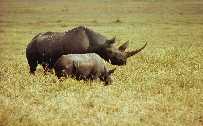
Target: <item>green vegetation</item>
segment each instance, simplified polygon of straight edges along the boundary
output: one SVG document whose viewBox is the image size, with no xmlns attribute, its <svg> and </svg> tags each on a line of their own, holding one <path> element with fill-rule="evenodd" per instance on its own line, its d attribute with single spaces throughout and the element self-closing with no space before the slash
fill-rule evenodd
<svg viewBox="0 0 203 126">
<path fill-rule="evenodd" d="M 99 1 L 93 0 L 69 0 L 65 1 L 25 0 L 1 0 L 0 3 L 0 126 L 13 125 L 17 126 L 34 125 L 70 125 L 77 126 L 88 125 L 92 126 L 96 125 L 107 126 L 124 126 L 128 125 L 133 126 L 203 126 L 203 68 L 203 2 L 199 0 L 162 0 L 103 0 Z M 54 74 L 44 75 L 42 67 L 39 65 L 35 76 L 30 76 L 29 69 L 25 55 L 25 48 L 32 38 L 39 32 L 54 31 L 64 31 L 79 25 L 84 25 L 110 38 L 116 36 L 118 41 L 117 46 L 127 40 L 130 40 L 130 49 L 141 47 L 147 40 L 148 45 L 141 53 L 129 59 L 127 65 L 119 67 L 113 76 L 114 80 L 113 84 L 109 86 L 103 86 L 101 81 L 88 82 L 77 81 L 71 78 L 60 82 Z M 109 65 L 112 69 L 115 66 Z"/>
</svg>

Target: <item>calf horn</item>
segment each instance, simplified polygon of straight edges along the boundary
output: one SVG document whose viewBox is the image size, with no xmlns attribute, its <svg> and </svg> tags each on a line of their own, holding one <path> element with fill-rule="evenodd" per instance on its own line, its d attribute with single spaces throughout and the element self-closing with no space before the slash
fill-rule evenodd
<svg viewBox="0 0 203 126">
<path fill-rule="evenodd" d="M 147 44 L 147 41 L 144 46 L 139 49 L 131 51 L 132 52 L 126 52 L 126 56 L 129 57 L 130 57 L 136 54 L 145 48 Z"/>
</svg>

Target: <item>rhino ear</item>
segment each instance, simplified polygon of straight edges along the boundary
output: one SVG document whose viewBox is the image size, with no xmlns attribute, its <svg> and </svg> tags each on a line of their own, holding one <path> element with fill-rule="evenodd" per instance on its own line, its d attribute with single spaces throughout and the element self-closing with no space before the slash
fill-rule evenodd
<svg viewBox="0 0 203 126">
<path fill-rule="evenodd" d="M 108 75 L 111 75 L 113 73 L 115 73 L 113 72 L 117 69 L 115 68 L 113 69 L 108 71 Z"/>
<path fill-rule="evenodd" d="M 114 44 L 115 43 L 115 39 L 116 37 L 111 38 L 113 39 L 107 40 L 106 39 L 106 44 L 109 45 Z"/>
<path fill-rule="evenodd" d="M 125 50 L 129 45 L 129 41 L 126 42 L 119 47 L 118 49 L 123 52 L 124 50 L 125 52 Z"/>
</svg>

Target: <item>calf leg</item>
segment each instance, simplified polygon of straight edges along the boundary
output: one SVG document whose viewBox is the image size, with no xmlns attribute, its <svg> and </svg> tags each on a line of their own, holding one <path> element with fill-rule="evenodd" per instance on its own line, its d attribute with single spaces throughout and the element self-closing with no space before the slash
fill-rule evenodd
<svg viewBox="0 0 203 126">
<path fill-rule="evenodd" d="M 89 76 L 89 79 L 92 80 L 96 80 L 98 77 L 99 76 L 98 73 L 94 72 L 95 73 L 91 73 Z"/>
</svg>

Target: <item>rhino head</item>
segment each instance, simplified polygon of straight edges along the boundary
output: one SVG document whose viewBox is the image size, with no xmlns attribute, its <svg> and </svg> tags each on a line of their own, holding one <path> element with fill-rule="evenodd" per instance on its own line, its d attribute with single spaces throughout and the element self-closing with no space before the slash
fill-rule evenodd
<svg viewBox="0 0 203 126">
<path fill-rule="evenodd" d="M 96 52 L 104 59 L 109 62 L 113 65 L 126 65 L 127 61 L 127 57 L 128 58 L 138 53 L 146 47 L 147 43 L 145 43 L 145 45 L 139 49 L 138 49 L 131 51 L 125 51 L 129 44 L 129 42 L 128 41 L 124 43 L 120 46 L 117 49 L 114 45 L 115 41 L 115 37 L 109 40 L 106 40 L 106 42 L 98 48 L 97 48 Z"/>
</svg>

